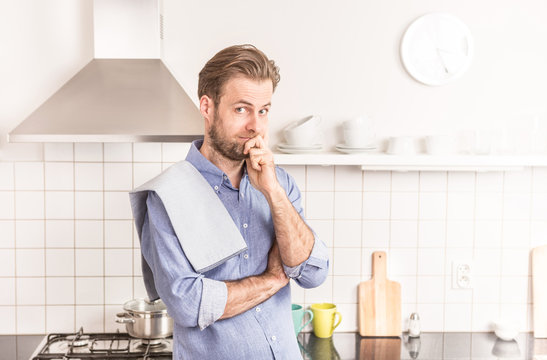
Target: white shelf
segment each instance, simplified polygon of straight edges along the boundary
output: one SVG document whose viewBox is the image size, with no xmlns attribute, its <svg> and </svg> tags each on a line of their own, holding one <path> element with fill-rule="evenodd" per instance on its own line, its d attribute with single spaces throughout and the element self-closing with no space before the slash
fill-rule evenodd
<svg viewBox="0 0 547 360">
<path fill-rule="evenodd" d="M 336 152 L 319 152 L 321 153 L 298 154 L 292 154 L 274 153 L 275 163 L 279 165 L 320 165 L 324 166 L 339 165 L 352 165 L 359 166 L 364 170 L 403 171 L 520 171 L 527 167 L 547 167 L 547 154 L 541 155 L 451 155 L 446 156 L 421 154 L 409 156 L 390 155 L 383 153 L 344 154 Z"/>
</svg>

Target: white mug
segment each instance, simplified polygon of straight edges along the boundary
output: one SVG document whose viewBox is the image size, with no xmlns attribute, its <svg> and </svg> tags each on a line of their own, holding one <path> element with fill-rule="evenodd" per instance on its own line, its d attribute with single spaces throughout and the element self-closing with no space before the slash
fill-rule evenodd
<svg viewBox="0 0 547 360">
<path fill-rule="evenodd" d="M 371 125 L 369 119 L 365 117 L 357 117 L 343 122 L 343 132 L 345 144 L 349 147 L 357 148 L 366 146 L 370 143 L 372 135 L 371 130 Z"/>
<path fill-rule="evenodd" d="M 388 154 L 397 155 L 411 155 L 416 153 L 416 141 L 414 137 L 406 136 L 399 136 L 397 137 L 393 137 L 389 138 L 387 152 Z"/>
</svg>

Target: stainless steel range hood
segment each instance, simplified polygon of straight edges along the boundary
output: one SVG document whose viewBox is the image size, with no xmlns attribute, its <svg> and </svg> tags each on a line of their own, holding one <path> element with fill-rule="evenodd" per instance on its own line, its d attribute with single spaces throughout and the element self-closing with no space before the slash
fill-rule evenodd
<svg viewBox="0 0 547 360">
<path fill-rule="evenodd" d="M 81 70 L 8 135 L 9 142 L 187 142 L 203 137 L 204 127 L 202 118 L 198 109 L 160 59 L 94 59 Z"/>
</svg>

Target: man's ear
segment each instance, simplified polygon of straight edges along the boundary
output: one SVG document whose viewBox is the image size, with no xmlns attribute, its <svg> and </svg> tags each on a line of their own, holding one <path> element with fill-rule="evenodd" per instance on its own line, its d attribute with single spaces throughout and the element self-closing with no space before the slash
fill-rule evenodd
<svg viewBox="0 0 547 360">
<path fill-rule="evenodd" d="M 212 99 L 206 95 L 203 95 L 200 99 L 200 112 L 204 118 L 207 125 L 211 121 L 214 113 L 214 103 Z"/>
</svg>

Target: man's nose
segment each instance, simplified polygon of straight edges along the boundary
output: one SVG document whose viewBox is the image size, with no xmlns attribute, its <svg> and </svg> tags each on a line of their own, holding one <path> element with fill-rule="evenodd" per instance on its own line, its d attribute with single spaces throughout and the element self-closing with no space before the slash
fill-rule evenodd
<svg viewBox="0 0 547 360">
<path fill-rule="evenodd" d="M 258 133 L 262 130 L 258 114 L 256 113 L 251 113 L 249 116 L 246 128 L 247 128 L 248 131 L 253 131 Z"/>
</svg>

